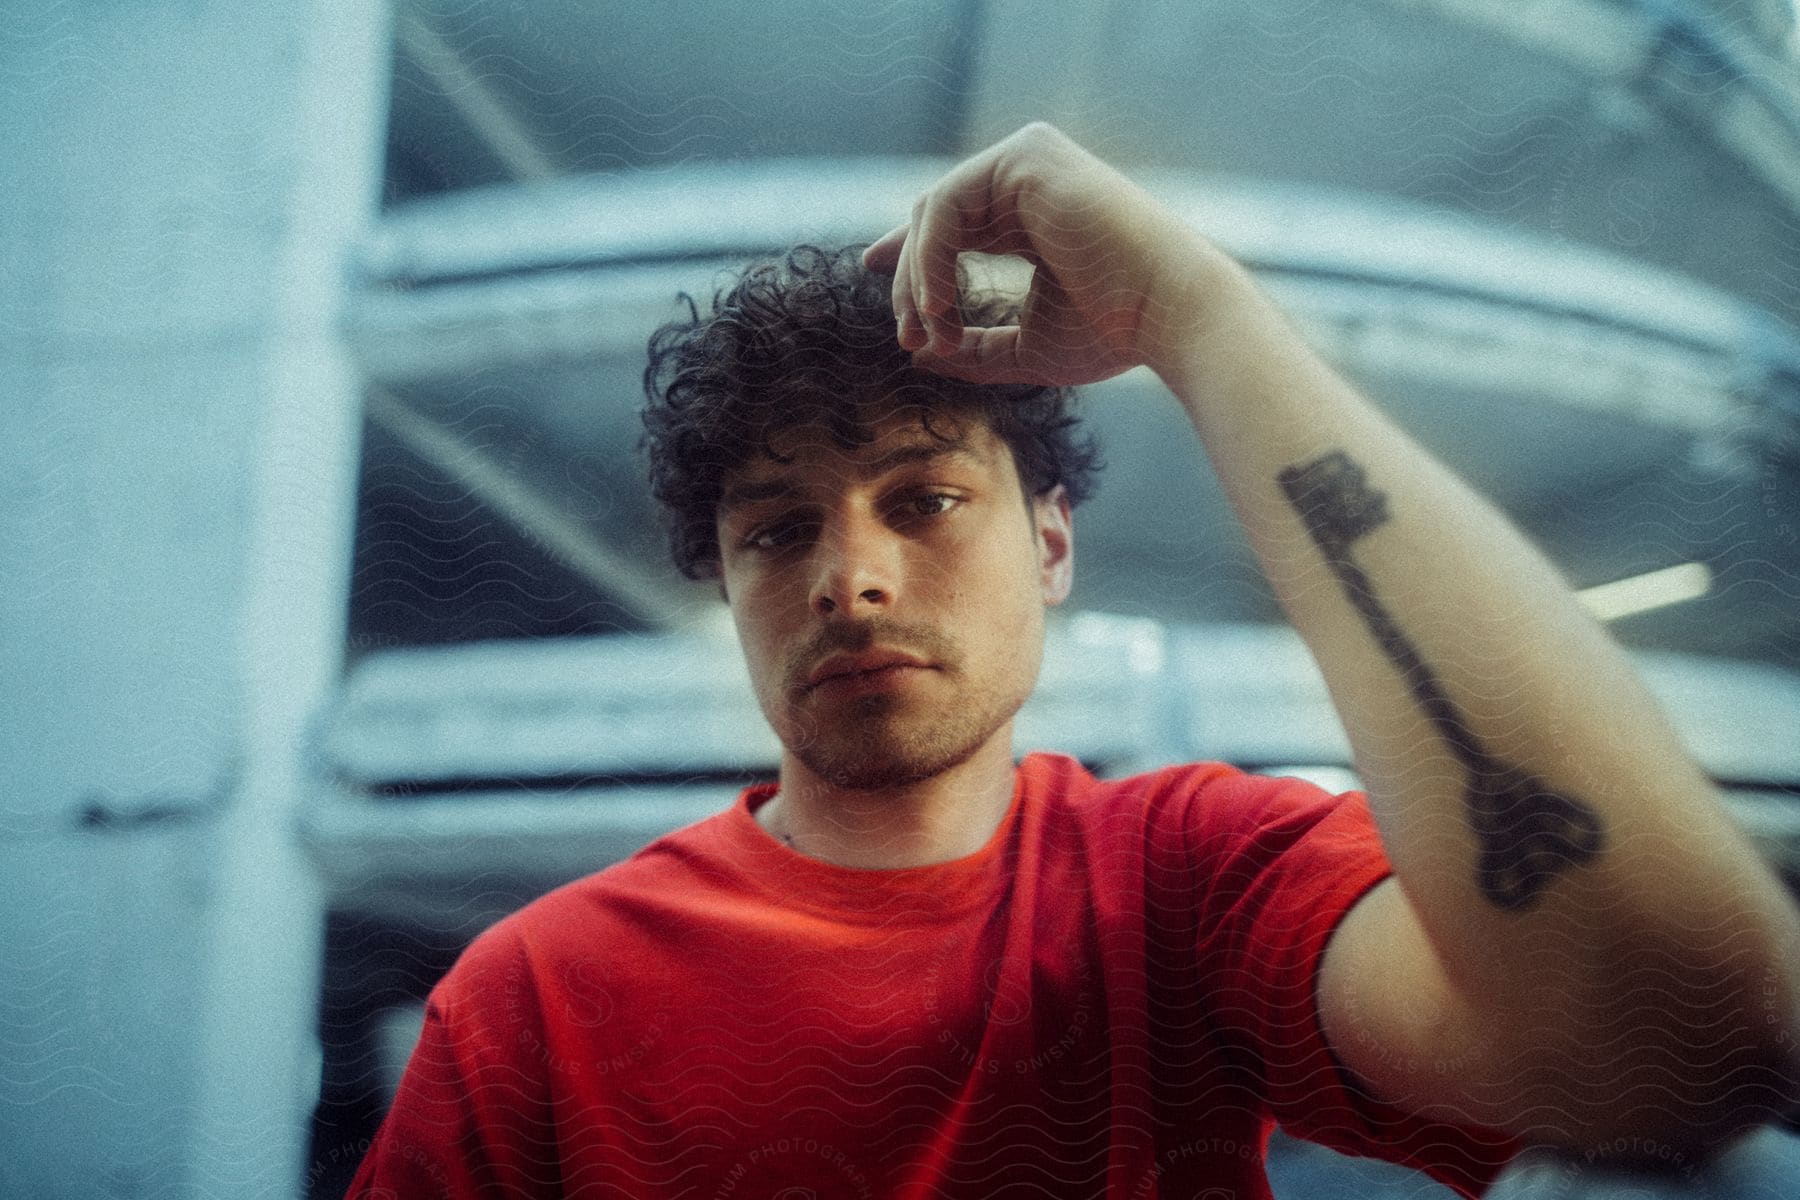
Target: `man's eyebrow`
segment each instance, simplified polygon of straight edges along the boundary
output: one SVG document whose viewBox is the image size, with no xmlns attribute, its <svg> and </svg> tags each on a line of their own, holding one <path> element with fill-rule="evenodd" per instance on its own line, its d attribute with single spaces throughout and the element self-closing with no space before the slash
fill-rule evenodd
<svg viewBox="0 0 1800 1200">
<path fill-rule="evenodd" d="M 718 507 L 721 514 L 746 504 L 797 495 L 799 490 L 787 477 L 778 477 L 766 481 L 735 484 L 725 490 L 720 497 Z"/>
<path fill-rule="evenodd" d="M 860 477 L 871 478 L 912 463 L 942 460 L 965 460 L 972 465 L 980 460 L 963 442 L 945 442 L 931 441 L 909 443 L 898 446 L 858 469 Z M 788 475 L 778 475 L 766 480 L 741 482 L 727 487 L 722 494 L 718 506 L 721 513 L 746 504 L 798 496 L 804 490 Z"/>
</svg>

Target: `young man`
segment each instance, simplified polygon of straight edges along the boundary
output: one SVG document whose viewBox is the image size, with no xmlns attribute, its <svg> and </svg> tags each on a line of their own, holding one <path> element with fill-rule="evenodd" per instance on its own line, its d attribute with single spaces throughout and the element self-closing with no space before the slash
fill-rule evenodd
<svg viewBox="0 0 1800 1200">
<path fill-rule="evenodd" d="M 539 901 L 485 933 L 433 993 L 421 1041 L 352 1195 L 1267 1196 L 1262 1154 L 1272 1124 L 1343 1149 L 1407 1162 L 1474 1196 L 1525 1140 L 1685 1158 L 1793 1100 L 1796 915 L 1612 644 L 1520 536 L 1312 355 L 1235 264 L 1119 175 L 1047 126 L 1032 126 L 960 165 L 918 201 L 910 220 L 854 259 L 809 252 L 751 271 L 708 317 L 665 329 L 652 344 L 648 423 L 654 488 L 673 513 L 677 563 L 718 580 L 731 607 L 760 704 L 784 746 L 778 784 L 748 789 L 731 809 Z M 1369 790 L 1340 797 L 1206 763 L 1103 783 L 1059 755 L 1012 760 L 1011 720 L 1036 680 L 1045 613 L 1071 586 L 1073 507 L 1087 491 L 1093 454 L 1072 436 L 1061 390 L 1143 364 L 1158 373 L 1187 413 L 1287 611 L 1322 666 Z M 958 253 L 1022 255 L 1036 270 L 1018 320 L 968 311 L 957 292 Z"/>
</svg>

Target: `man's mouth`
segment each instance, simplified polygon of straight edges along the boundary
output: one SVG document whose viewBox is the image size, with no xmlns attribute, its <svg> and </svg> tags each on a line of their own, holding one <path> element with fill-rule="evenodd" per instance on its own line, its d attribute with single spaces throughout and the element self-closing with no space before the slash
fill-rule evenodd
<svg viewBox="0 0 1800 1200">
<path fill-rule="evenodd" d="M 811 686 L 811 690 L 840 696 L 885 690 L 903 686 L 913 678 L 921 676 L 932 668 L 906 663 L 900 663 L 863 670 L 849 670 L 829 675 Z"/>
<path fill-rule="evenodd" d="M 837 681 L 862 679 L 887 675 L 903 676 L 911 669 L 929 669 L 930 665 L 921 658 L 903 651 L 884 649 L 873 649 L 854 653 L 832 655 L 817 665 L 809 675 L 806 684 L 807 691 L 825 685 L 843 686 Z"/>
</svg>

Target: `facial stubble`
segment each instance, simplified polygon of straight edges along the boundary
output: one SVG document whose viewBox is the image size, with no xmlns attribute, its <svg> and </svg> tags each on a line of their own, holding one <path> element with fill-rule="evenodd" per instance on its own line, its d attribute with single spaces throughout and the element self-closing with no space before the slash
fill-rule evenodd
<svg viewBox="0 0 1800 1200">
<path fill-rule="evenodd" d="M 933 778 L 968 761 L 1012 718 L 1020 703 L 1002 694 L 943 696 L 958 691 L 959 672 L 939 667 L 928 677 L 908 682 L 894 690 L 851 697 L 838 701 L 812 693 L 807 709 L 795 712 L 787 747 L 808 770 L 837 788 L 876 793 L 905 787 Z"/>
</svg>

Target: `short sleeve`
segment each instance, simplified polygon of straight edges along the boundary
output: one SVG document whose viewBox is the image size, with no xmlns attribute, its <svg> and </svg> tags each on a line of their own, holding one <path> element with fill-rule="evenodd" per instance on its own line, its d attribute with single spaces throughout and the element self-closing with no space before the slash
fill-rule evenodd
<svg viewBox="0 0 1800 1200">
<path fill-rule="evenodd" d="M 522 952 L 502 945 L 490 934 L 477 941 L 428 998 L 423 1026 L 389 1110 L 346 1195 L 347 1200 L 461 1200 L 500 1195 L 558 1194 L 560 1186 L 553 1127 L 538 1078 L 518 1058 L 515 1047 L 530 1040 L 531 1030 L 519 1011 L 499 1020 L 478 1001 L 481 996 L 515 993 L 523 966 Z M 509 1039 L 507 1022 L 522 1023 Z"/>
<path fill-rule="evenodd" d="M 1425 1119 L 1378 1101 L 1361 1088 L 1326 1043 L 1318 1007 L 1318 972 L 1330 934 L 1357 900 L 1392 872 L 1365 797 L 1358 791 L 1335 796 L 1299 779 L 1273 779 L 1235 771 L 1212 779 L 1197 796 L 1191 822 L 1193 860 L 1201 899 L 1199 958 L 1225 1038 L 1241 1048 L 1271 1113 L 1288 1133 L 1345 1152 L 1414 1166 L 1465 1195 L 1478 1195 L 1521 1147 L 1505 1132 Z"/>
</svg>

